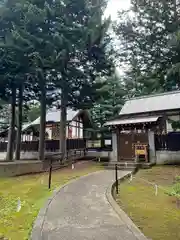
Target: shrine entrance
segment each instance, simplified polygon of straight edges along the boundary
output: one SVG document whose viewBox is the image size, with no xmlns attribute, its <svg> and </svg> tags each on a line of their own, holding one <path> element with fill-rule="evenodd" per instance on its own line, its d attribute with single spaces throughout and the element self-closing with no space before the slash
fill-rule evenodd
<svg viewBox="0 0 180 240">
<path fill-rule="evenodd" d="M 148 145 L 148 133 L 135 133 L 129 132 L 131 133 L 120 133 L 118 137 L 118 161 L 130 161 L 135 160 L 135 144 L 140 144 Z"/>
</svg>

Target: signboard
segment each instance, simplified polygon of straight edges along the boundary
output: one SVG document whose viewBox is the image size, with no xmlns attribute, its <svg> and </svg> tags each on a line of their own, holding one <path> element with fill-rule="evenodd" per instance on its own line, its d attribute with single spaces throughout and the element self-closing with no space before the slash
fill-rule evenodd
<svg viewBox="0 0 180 240">
<path fill-rule="evenodd" d="M 97 148 L 101 147 L 101 141 L 99 140 L 92 141 L 90 140 L 88 141 L 87 142 L 87 148 L 94 148 L 92 147 Z"/>
<path fill-rule="evenodd" d="M 111 145 L 111 140 L 107 140 L 106 138 L 105 143 L 105 145 Z"/>
<path fill-rule="evenodd" d="M 144 156 L 146 161 L 148 161 L 148 148 L 147 150 L 148 146 L 148 145 L 139 144 L 135 144 L 135 155 L 138 159 L 140 156 Z"/>
</svg>

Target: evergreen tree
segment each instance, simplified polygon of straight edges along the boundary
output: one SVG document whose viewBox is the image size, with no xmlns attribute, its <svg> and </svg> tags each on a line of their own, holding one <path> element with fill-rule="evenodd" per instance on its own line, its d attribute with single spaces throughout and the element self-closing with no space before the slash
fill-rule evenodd
<svg viewBox="0 0 180 240">
<path fill-rule="evenodd" d="M 103 1 L 87 1 L 82 0 L 77 3 L 76 1 L 67 1 L 67 4 L 61 7 L 61 16 L 63 17 L 64 23 L 58 31 L 63 31 L 62 46 L 57 45 L 57 51 L 62 51 L 62 56 L 58 61 L 57 71 L 60 75 L 60 80 L 56 84 L 61 90 L 61 114 L 60 137 L 60 147 L 62 154 L 62 158 L 64 158 L 66 150 L 66 133 L 65 129 L 66 123 L 66 110 L 68 106 L 80 109 L 89 107 L 93 100 L 94 96 L 94 87 L 96 77 L 100 74 L 108 74 L 111 67 L 111 60 L 107 59 L 105 51 L 107 42 L 104 38 L 109 25 L 109 19 L 103 22 L 102 18 L 105 2 Z"/>
<path fill-rule="evenodd" d="M 12 135 L 14 127 L 16 97 L 18 100 L 19 109 L 18 118 L 18 134 L 17 138 L 19 142 L 22 124 L 22 112 L 23 100 L 36 99 L 40 101 L 41 105 L 39 156 L 40 161 L 44 159 L 46 112 L 46 105 L 53 101 L 53 98 L 47 99 L 48 92 L 54 92 L 56 98 L 58 95 L 56 90 L 60 89 L 61 97 L 61 145 L 62 152 L 65 152 L 66 107 L 70 106 L 74 108 L 83 108 L 91 103 L 94 98 L 95 89 L 94 84 L 97 76 L 109 74 L 111 67 L 111 59 L 107 58 L 106 49 L 108 38 L 106 34 L 109 24 L 109 20 L 102 22 L 102 17 L 106 1 L 90 0 L 73 1 L 47 0 L 20 0 L 13 2 L 9 0 L 5 2 L 1 8 L 2 15 L 1 18 L 2 22 L 1 35 L 1 58 L 2 64 L 1 73 L 4 77 L 2 85 L 13 98 L 12 104 L 13 108 L 11 122 L 10 132 L 11 139 L 8 144 L 12 145 Z M 11 152 L 8 159 L 12 159 L 13 149 L 11 145 L 8 152 Z M 13 94 L 17 90 L 18 95 Z M 18 142 L 18 150 L 21 146 Z M 19 158 L 19 152 L 15 155 Z"/>
<path fill-rule="evenodd" d="M 179 25 L 179 15 L 180 5 L 178 0 L 168 0 L 166 1 L 162 0 L 158 1 L 154 0 L 131 0 L 131 10 L 119 14 L 118 22 L 114 28 L 117 35 L 121 42 L 120 61 L 127 66 L 130 66 L 128 73 L 138 76 L 138 83 L 136 76 L 134 79 L 136 86 L 138 86 L 138 93 L 140 88 L 141 94 L 148 93 L 171 90 L 176 88 L 177 84 L 176 80 L 171 78 L 171 82 L 167 78 L 168 72 L 172 65 L 172 61 L 175 65 L 178 61 L 176 50 L 171 48 L 170 45 L 172 35 L 177 32 Z M 134 62 L 136 63 L 136 68 L 132 67 Z"/>
<path fill-rule="evenodd" d="M 92 109 L 92 117 L 95 124 L 102 129 L 103 129 L 103 124 L 108 120 L 116 118 L 118 116 L 122 106 L 123 106 L 125 99 L 126 92 L 124 83 L 118 75 L 116 73 L 111 76 L 105 79 L 101 79 L 102 83 L 103 81 L 103 86 L 97 90 L 100 96 L 99 98 L 94 105 Z"/>
</svg>

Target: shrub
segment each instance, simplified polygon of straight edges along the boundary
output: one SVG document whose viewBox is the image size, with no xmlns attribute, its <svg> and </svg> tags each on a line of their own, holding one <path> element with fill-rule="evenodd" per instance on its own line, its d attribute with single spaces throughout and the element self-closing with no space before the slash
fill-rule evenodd
<svg viewBox="0 0 180 240">
<path fill-rule="evenodd" d="M 180 198 L 180 182 L 178 182 L 174 184 L 171 189 L 167 191 L 167 194 L 170 196 L 174 196 Z"/>
<path fill-rule="evenodd" d="M 176 176 L 175 179 L 175 181 L 180 183 L 180 176 Z"/>
</svg>

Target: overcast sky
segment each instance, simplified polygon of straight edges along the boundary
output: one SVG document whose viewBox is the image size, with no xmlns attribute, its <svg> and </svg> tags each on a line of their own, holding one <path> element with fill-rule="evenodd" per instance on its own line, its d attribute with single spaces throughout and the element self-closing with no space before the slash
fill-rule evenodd
<svg viewBox="0 0 180 240">
<path fill-rule="evenodd" d="M 108 6 L 106 11 L 105 14 L 107 16 L 111 15 L 112 20 L 115 20 L 116 19 L 118 10 L 124 9 L 128 9 L 130 5 L 130 0 L 109 0 Z"/>
<path fill-rule="evenodd" d="M 109 0 L 109 2 L 107 8 L 105 12 L 105 15 L 106 17 L 111 16 L 112 21 L 117 19 L 117 13 L 118 11 L 123 9 L 125 10 L 129 8 L 130 6 L 130 1 L 132 0 Z M 120 67 L 117 67 L 116 69 L 121 76 L 122 73 L 122 76 L 125 68 L 126 70 L 126 67 L 123 67 L 122 69 L 122 65 L 120 69 Z"/>
</svg>

